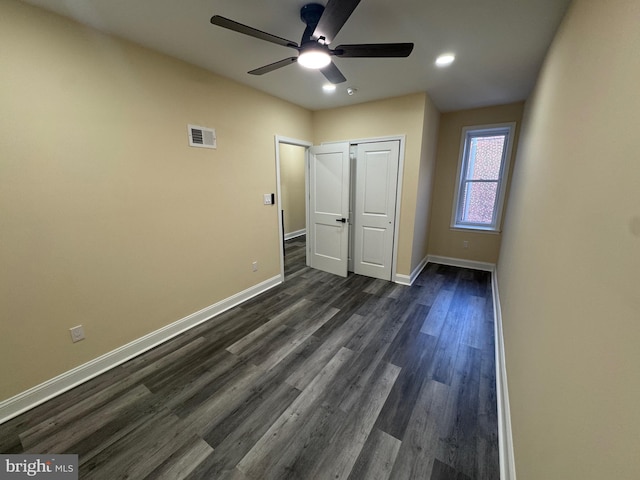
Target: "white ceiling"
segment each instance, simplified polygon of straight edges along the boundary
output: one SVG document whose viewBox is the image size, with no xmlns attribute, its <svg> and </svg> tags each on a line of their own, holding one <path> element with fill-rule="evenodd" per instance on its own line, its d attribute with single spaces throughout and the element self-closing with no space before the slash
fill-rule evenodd
<svg viewBox="0 0 640 480">
<path fill-rule="evenodd" d="M 406 94 L 427 91 L 440 111 L 451 111 L 523 100 L 530 94 L 545 53 L 571 0 L 362 0 L 332 44 L 414 42 L 415 47 L 410 57 L 398 59 L 380 59 L 336 58 L 335 63 L 348 79 L 332 94 L 324 94 L 321 87 L 326 81 L 320 72 L 306 70 L 294 64 L 262 76 L 247 75 L 247 71 L 295 55 L 296 51 L 218 27 L 210 24 L 210 16 L 217 14 L 298 43 L 306 25 L 299 19 L 299 10 L 309 0 L 24 0 L 29 3 L 75 19 L 80 22 L 167 54 L 312 110 L 317 110 Z M 457 61 L 445 70 L 434 66 L 434 59 L 442 52 L 455 52 Z M 358 88 L 354 96 L 347 95 L 346 87 Z"/>
</svg>

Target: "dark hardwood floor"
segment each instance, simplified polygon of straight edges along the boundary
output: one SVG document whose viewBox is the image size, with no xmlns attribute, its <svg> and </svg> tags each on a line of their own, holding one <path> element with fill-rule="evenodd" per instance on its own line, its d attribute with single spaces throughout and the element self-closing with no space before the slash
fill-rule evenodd
<svg viewBox="0 0 640 480">
<path fill-rule="evenodd" d="M 344 279 L 304 267 L 304 238 L 287 241 L 285 283 L 92 380 L 0 426 L 0 451 L 4 453 L 78 453 L 81 479 L 360 479 L 495 480 L 499 478 L 492 302 L 489 273 L 429 264 L 411 288 L 353 274 Z"/>
<path fill-rule="evenodd" d="M 300 272 L 306 268 L 306 234 L 298 237 L 285 241 L 285 278 L 290 278 L 290 276 Z"/>
</svg>

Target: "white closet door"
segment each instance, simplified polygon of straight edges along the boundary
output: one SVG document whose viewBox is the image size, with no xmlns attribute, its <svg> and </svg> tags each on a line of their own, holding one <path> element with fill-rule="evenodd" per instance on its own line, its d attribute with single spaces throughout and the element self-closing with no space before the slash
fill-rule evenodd
<svg viewBox="0 0 640 480">
<path fill-rule="evenodd" d="M 356 179 L 354 231 L 354 273 L 387 280 L 391 280 L 397 190 L 399 159 L 399 141 L 368 143 L 358 145 L 356 164 Z"/>
</svg>

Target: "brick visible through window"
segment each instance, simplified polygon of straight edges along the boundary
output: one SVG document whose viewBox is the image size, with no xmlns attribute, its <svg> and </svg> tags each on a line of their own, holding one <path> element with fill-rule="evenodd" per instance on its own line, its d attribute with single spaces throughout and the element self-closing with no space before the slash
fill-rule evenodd
<svg viewBox="0 0 640 480">
<path fill-rule="evenodd" d="M 473 228 L 489 230 L 495 230 L 499 228 L 498 222 L 502 203 L 502 179 L 505 174 L 508 152 L 513 131 L 513 125 L 490 128 L 470 128 L 463 130 L 464 141 L 460 159 L 458 185 L 452 226 L 460 228 Z"/>
</svg>

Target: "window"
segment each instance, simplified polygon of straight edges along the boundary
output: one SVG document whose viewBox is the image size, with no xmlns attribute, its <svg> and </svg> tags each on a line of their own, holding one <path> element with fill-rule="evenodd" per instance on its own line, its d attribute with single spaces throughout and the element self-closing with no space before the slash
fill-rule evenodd
<svg viewBox="0 0 640 480">
<path fill-rule="evenodd" d="M 461 144 L 461 150 L 458 171 L 458 180 L 452 218 L 452 228 L 457 228 L 494 231 L 499 230 L 512 145 L 515 123 L 490 126 L 470 127 L 463 128 Z"/>
</svg>

